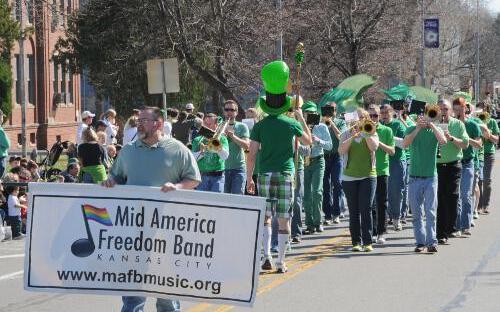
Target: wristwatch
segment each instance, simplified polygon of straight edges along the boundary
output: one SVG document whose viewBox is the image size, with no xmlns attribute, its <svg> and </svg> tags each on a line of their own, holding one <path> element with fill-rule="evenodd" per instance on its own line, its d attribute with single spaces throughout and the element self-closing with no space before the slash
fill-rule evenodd
<svg viewBox="0 0 500 312">
<path fill-rule="evenodd" d="M 453 136 L 450 138 L 450 142 L 453 142 L 455 139 Z"/>
</svg>

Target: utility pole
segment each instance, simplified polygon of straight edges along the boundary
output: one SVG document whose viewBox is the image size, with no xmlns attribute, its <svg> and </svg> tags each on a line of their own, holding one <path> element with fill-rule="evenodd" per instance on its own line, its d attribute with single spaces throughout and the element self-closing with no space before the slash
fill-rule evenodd
<svg viewBox="0 0 500 312">
<path fill-rule="evenodd" d="M 279 38 L 276 43 L 276 52 L 277 58 L 278 56 L 280 60 L 283 60 L 283 40 L 282 21 L 282 0 L 276 0 L 276 7 L 278 12 L 279 20 Z"/>
<path fill-rule="evenodd" d="M 425 0 L 421 0 L 421 57 L 420 55 L 421 61 L 420 68 L 421 80 L 421 84 L 424 88 L 426 86 L 425 77 L 425 58 L 424 60 L 425 54 L 425 4 Z"/>
<path fill-rule="evenodd" d="M 475 94 L 476 104 L 479 102 L 480 98 L 480 51 L 479 30 L 479 0 L 477 0 L 476 3 L 476 70 L 475 77 L 476 75 L 475 88 L 474 92 Z"/>
<path fill-rule="evenodd" d="M 21 33 L 21 37 L 19 41 L 19 76 L 16 78 L 20 81 L 19 86 L 19 91 L 18 91 L 21 95 L 21 108 L 22 130 L 21 135 L 22 153 L 22 157 L 26 157 L 27 153 L 26 138 L 26 107 L 25 84 L 25 72 L 24 41 L 24 33 L 23 10 L 23 0 L 16 0 L 16 3 L 19 10 L 19 21 Z"/>
</svg>

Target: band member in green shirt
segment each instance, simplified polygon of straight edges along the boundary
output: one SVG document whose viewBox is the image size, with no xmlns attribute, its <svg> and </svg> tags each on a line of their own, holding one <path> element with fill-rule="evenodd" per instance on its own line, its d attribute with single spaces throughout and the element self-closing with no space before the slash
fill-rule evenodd
<svg viewBox="0 0 500 312">
<path fill-rule="evenodd" d="M 344 157 L 344 170 L 342 180 L 342 185 L 346 196 L 349 212 L 349 225 L 353 251 L 362 251 L 362 245 L 366 252 L 373 251 L 372 242 L 372 235 L 373 223 L 371 211 L 375 194 L 376 184 L 376 162 L 375 153 L 379 146 L 379 139 L 376 132 L 372 133 L 362 132 L 361 126 L 362 122 L 369 119 L 368 113 L 359 107 L 358 114 L 360 121 L 342 134 L 338 153 Z"/>
<path fill-rule="evenodd" d="M 455 228 L 458 210 L 458 203 L 460 196 L 460 186 L 462 167 L 463 149 L 467 149 L 469 142 L 469 138 L 466 131 L 465 126 L 461 121 L 451 116 L 452 112 L 451 104 L 448 100 L 444 99 L 439 102 L 442 125 L 446 127 L 444 134 L 448 142 L 441 147 L 441 157 L 437 159 L 438 185 L 437 231 L 438 242 L 441 244 L 447 243 L 449 237 L 454 237 Z"/>
<path fill-rule="evenodd" d="M 369 105 L 369 111 L 370 119 L 376 123 L 376 131 L 379 138 L 379 146 L 376 152 L 376 163 L 377 179 L 376 194 L 374 202 L 373 213 L 374 216 L 373 221 L 373 236 L 377 236 L 377 243 L 381 244 L 385 243 L 384 235 L 386 231 L 386 215 L 388 203 L 388 178 L 390 174 L 389 167 L 389 156 L 393 156 L 395 152 L 394 139 L 392 129 L 380 123 L 380 110 L 378 106 L 374 105 Z"/>
</svg>

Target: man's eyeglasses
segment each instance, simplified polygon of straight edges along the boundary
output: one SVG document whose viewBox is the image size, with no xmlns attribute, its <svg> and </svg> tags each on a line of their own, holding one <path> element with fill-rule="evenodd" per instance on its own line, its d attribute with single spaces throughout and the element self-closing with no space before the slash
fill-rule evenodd
<svg viewBox="0 0 500 312">
<path fill-rule="evenodd" d="M 151 122 L 155 122 L 159 120 L 150 119 L 146 118 L 139 118 L 141 119 L 137 119 L 137 122 L 141 124 L 144 124 L 151 121 Z"/>
<path fill-rule="evenodd" d="M 224 108 L 224 111 L 229 112 L 235 112 L 236 110 L 232 108 Z"/>
</svg>

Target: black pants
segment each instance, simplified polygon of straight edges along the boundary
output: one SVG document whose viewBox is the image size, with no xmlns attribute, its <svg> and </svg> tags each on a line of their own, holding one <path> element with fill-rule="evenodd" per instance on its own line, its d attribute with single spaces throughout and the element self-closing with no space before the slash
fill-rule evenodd
<svg viewBox="0 0 500 312">
<path fill-rule="evenodd" d="M 19 216 L 8 216 L 9 224 L 11 226 L 12 234 L 12 238 L 14 238 L 20 235 L 21 233 L 21 217 Z"/>
<path fill-rule="evenodd" d="M 460 197 L 461 164 L 460 160 L 455 162 L 441 164 L 437 164 L 438 178 L 438 197 L 437 220 L 437 238 L 440 239 L 449 237 L 451 233 L 455 231 L 455 226 L 457 217 L 458 205 L 458 201 Z"/>
<path fill-rule="evenodd" d="M 349 181 L 343 181 L 342 185 L 346 196 L 349 212 L 349 227 L 353 246 L 361 244 L 366 245 L 372 245 L 372 230 L 373 228 L 371 211 L 373 203 L 376 185 L 376 177 L 369 177 L 361 180 Z"/>
<path fill-rule="evenodd" d="M 377 181 L 375 197 L 374 204 L 372 208 L 373 224 L 373 235 L 375 236 L 386 233 L 386 213 L 388 206 L 388 176 L 378 176 Z"/>
</svg>

